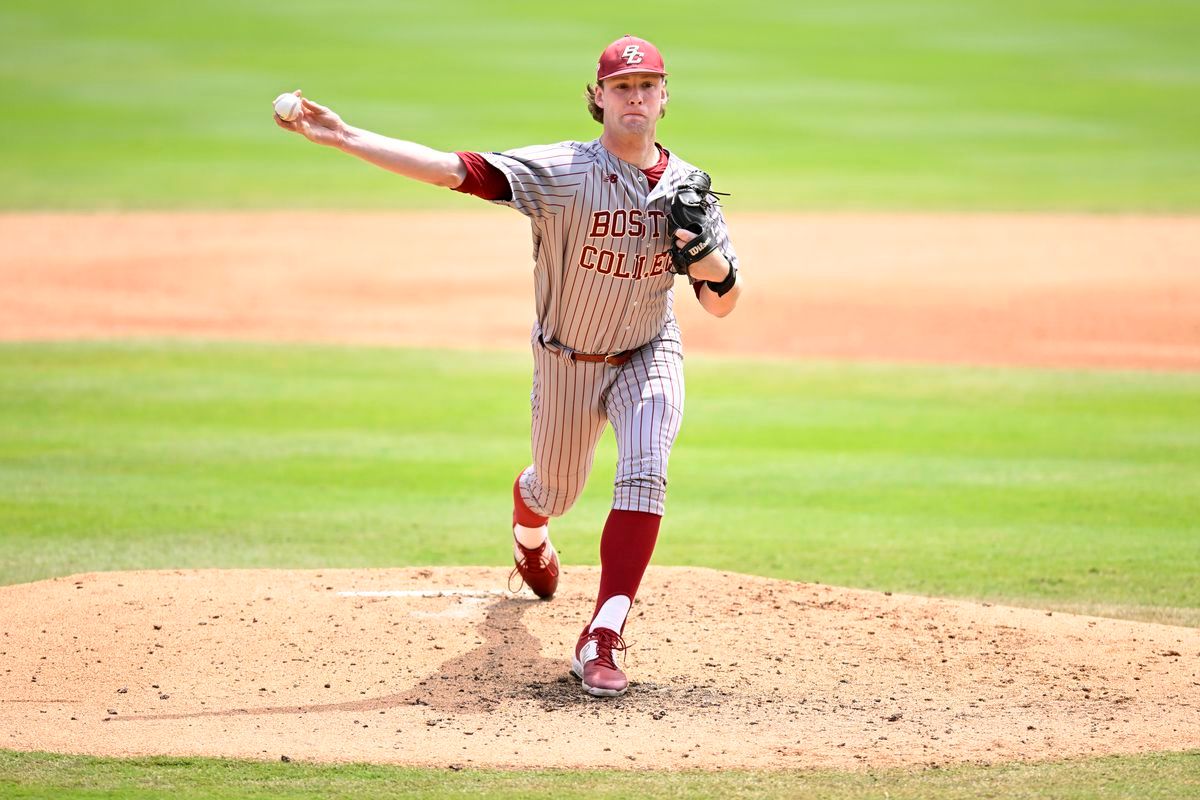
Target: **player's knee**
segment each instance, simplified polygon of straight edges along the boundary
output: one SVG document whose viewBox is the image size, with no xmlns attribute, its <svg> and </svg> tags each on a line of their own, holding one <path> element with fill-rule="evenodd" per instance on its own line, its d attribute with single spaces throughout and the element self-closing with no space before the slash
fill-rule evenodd
<svg viewBox="0 0 1200 800">
<path fill-rule="evenodd" d="M 582 493 L 583 481 L 568 479 L 556 479 L 552 477 L 543 478 L 541 487 L 542 491 L 538 499 L 544 509 L 539 512 L 546 516 L 555 517 L 563 515 L 572 508 Z"/>
<path fill-rule="evenodd" d="M 638 458 L 624 459 L 619 463 L 615 480 L 617 485 L 666 485 L 666 459 L 659 456 L 644 456 Z"/>
</svg>

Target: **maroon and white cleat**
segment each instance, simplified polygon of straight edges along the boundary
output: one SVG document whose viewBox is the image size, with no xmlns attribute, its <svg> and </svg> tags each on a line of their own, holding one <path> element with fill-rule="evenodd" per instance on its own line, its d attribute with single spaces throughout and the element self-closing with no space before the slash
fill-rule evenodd
<svg viewBox="0 0 1200 800">
<path fill-rule="evenodd" d="M 510 591 L 512 578 L 519 575 L 521 579 L 539 598 L 550 599 L 557 589 L 560 567 L 558 556 L 548 537 L 538 548 L 527 548 L 518 542 L 514 537 L 514 568 L 509 577 Z"/>
<path fill-rule="evenodd" d="M 572 673 L 581 680 L 582 689 L 594 696 L 609 697 L 624 695 L 628 688 L 628 679 L 615 660 L 614 651 L 623 652 L 628 648 L 619 633 L 607 628 L 598 628 L 589 633 L 586 628 L 577 641 L 572 661 Z"/>
</svg>

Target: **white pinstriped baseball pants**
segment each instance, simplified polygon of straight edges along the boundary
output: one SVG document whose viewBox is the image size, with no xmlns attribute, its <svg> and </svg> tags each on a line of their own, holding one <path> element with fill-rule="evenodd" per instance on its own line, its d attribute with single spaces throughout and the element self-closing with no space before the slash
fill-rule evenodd
<svg viewBox="0 0 1200 800">
<path fill-rule="evenodd" d="M 617 368 L 601 362 L 573 362 L 540 343 L 536 327 L 533 338 L 534 372 L 531 396 L 533 462 L 520 476 L 521 495 L 529 509 L 542 516 L 560 516 L 572 507 L 583 489 L 593 463 L 595 449 L 607 421 L 612 424 L 617 444 L 618 460 L 614 484 L 613 509 L 664 514 L 668 458 L 680 428 L 684 404 L 683 353 L 676 326 L 670 323 L 659 336 L 638 350 L 629 361 Z"/>
</svg>

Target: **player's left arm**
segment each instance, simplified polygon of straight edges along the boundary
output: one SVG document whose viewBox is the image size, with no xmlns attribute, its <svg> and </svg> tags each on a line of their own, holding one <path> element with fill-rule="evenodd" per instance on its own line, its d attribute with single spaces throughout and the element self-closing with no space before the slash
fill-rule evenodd
<svg viewBox="0 0 1200 800">
<path fill-rule="evenodd" d="M 697 281 L 696 298 L 704 310 L 716 317 L 723 317 L 732 311 L 742 293 L 742 275 L 734 269 L 735 255 L 732 262 L 724 253 L 722 248 L 717 248 L 688 268 L 688 274 Z M 675 241 L 680 247 L 696 238 L 696 234 L 681 227 L 675 234 Z M 733 283 L 731 287 L 728 283 L 731 272 L 733 276 Z M 715 287 L 725 290 L 719 294 Z"/>
</svg>

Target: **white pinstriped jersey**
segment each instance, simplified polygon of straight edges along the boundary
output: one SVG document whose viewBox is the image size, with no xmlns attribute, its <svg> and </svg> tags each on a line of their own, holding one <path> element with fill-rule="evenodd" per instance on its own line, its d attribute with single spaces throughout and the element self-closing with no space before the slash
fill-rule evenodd
<svg viewBox="0 0 1200 800">
<path fill-rule="evenodd" d="M 641 169 L 612 155 L 598 140 L 585 143 L 571 141 L 480 155 L 506 175 L 512 191 L 512 199 L 493 201 L 516 209 L 531 219 L 535 268 L 535 298 L 538 323 L 545 338 L 583 353 L 611 353 L 643 346 L 674 322 L 671 264 L 666 219 L 670 201 L 682 180 L 697 168 L 671 153 L 663 176 L 652 190 Z M 710 212 L 719 247 L 730 263 L 738 265 L 721 210 L 715 204 Z"/>
</svg>

